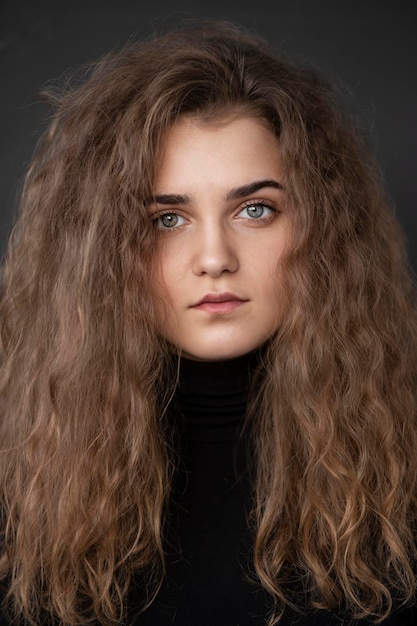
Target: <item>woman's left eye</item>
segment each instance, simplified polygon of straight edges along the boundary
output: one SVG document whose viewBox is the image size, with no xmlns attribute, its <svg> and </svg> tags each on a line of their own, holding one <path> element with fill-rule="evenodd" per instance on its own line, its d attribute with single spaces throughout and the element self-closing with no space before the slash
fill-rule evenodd
<svg viewBox="0 0 417 626">
<path fill-rule="evenodd" d="M 238 217 L 242 217 L 248 219 L 252 219 L 267 218 L 271 216 L 275 211 L 269 206 L 263 203 L 252 203 L 247 205 L 238 213 Z"/>
</svg>

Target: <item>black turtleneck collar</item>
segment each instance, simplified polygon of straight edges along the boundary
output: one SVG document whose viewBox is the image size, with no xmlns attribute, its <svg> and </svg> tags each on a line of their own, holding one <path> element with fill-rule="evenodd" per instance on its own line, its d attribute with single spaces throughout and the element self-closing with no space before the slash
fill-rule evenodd
<svg viewBox="0 0 417 626">
<path fill-rule="evenodd" d="M 258 365 L 258 352 L 229 360 L 212 362 L 195 361 L 185 358 L 181 358 L 179 383 L 177 393 L 177 405 L 184 418 L 184 437 L 190 441 L 224 441 L 236 439 L 240 431 L 246 411 L 248 391 L 251 375 Z"/>
</svg>

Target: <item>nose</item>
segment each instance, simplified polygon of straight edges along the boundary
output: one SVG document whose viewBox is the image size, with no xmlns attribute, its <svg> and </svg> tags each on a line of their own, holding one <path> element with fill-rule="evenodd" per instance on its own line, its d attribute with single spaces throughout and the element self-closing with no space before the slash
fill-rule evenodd
<svg viewBox="0 0 417 626">
<path fill-rule="evenodd" d="M 221 224 L 211 224 L 206 227 L 202 227 L 198 237 L 196 237 L 192 271 L 196 275 L 201 275 L 206 274 L 214 278 L 219 277 L 222 273 L 227 272 L 233 273 L 237 271 L 239 264 L 238 253 L 232 235 L 228 233 L 225 226 Z"/>
</svg>

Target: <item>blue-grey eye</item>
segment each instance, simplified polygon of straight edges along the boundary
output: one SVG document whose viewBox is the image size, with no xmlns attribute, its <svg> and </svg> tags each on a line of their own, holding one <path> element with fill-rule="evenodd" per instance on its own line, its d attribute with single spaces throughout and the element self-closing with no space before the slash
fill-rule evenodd
<svg viewBox="0 0 417 626">
<path fill-rule="evenodd" d="M 245 206 L 239 213 L 239 217 L 255 219 L 267 217 L 274 211 L 267 205 L 260 203 L 255 203 Z M 246 215 L 244 214 L 246 211 Z"/>
<path fill-rule="evenodd" d="M 179 226 L 183 225 L 186 220 L 179 215 L 175 213 L 165 213 L 155 218 L 154 222 L 159 229 L 164 230 L 172 229 Z"/>
</svg>

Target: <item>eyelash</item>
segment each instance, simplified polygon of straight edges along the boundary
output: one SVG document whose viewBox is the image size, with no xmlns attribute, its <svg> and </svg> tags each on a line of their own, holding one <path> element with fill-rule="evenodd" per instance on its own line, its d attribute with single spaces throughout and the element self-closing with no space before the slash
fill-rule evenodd
<svg viewBox="0 0 417 626">
<path fill-rule="evenodd" d="M 182 217 L 180 213 L 176 211 L 171 210 L 167 210 L 158 214 L 154 214 L 152 217 L 152 222 L 155 227 L 158 228 L 158 222 L 165 216 L 170 215 Z M 175 227 L 167 228 L 159 228 L 159 230 L 167 232 L 176 230 L 180 227 L 178 226 L 173 226 Z"/>
<path fill-rule="evenodd" d="M 253 207 L 263 206 L 273 213 L 265 217 L 241 218 L 246 219 L 250 222 L 263 223 L 271 221 L 274 215 L 278 213 L 279 211 L 266 201 L 260 200 L 253 200 L 251 201 L 245 201 L 242 207 L 238 210 L 237 215 L 238 215 L 244 210 Z M 152 221 L 155 227 L 158 227 L 158 223 L 160 219 L 167 215 L 170 215 L 182 217 L 181 212 L 174 210 L 166 210 L 152 216 Z M 160 228 L 159 230 L 166 232 L 170 232 L 175 231 L 183 225 L 178 226 L 174 226 L 170 228 Z"/>
<path fill-rule="evenodd" d="M 239 210 L 238 214 L 244 210 L 253 207 L 257 207 L 261 206 L 266 208 L 273 213 L 265 217 L 251 218 L 245 218 L 250 221 L 257 222 L 257 223 L 261 222 L 262 223 L 270 221 L 279 211 L 266 201 L 260 200 L 251 201 L 246 201 L 243 205 L 243 207 Z"/>
</svg>

